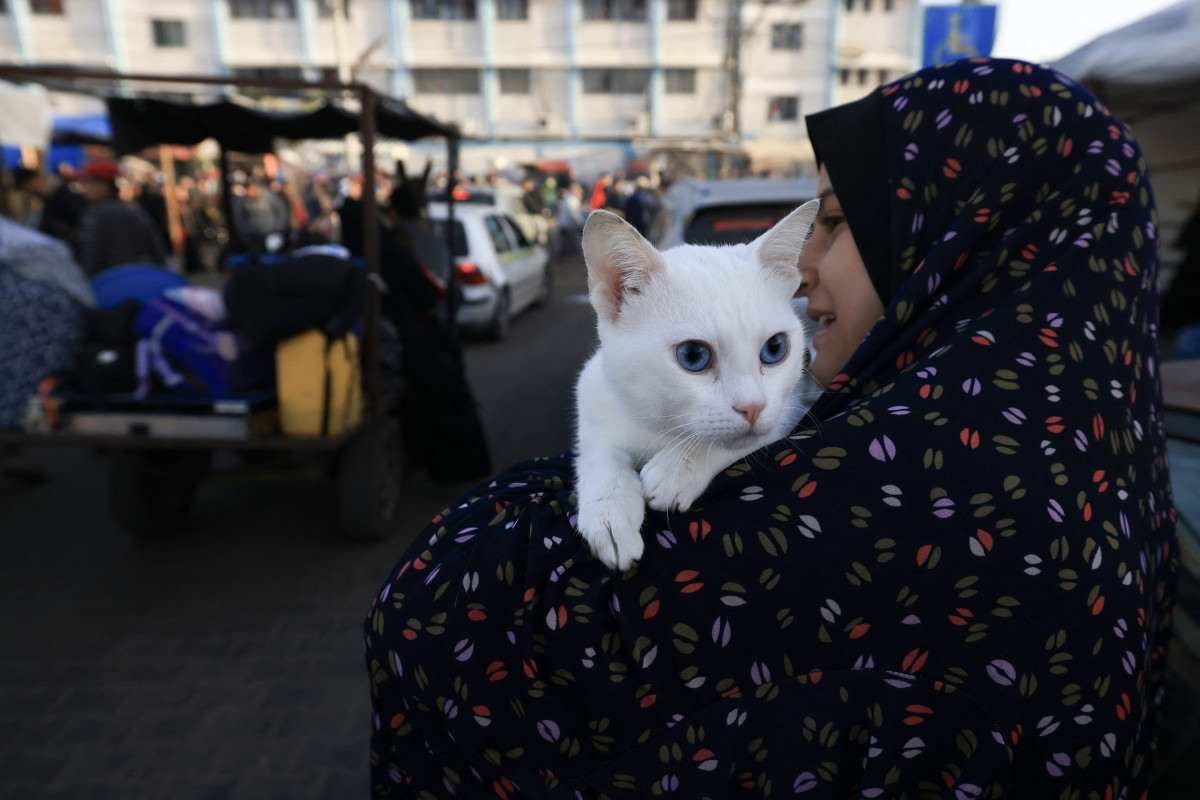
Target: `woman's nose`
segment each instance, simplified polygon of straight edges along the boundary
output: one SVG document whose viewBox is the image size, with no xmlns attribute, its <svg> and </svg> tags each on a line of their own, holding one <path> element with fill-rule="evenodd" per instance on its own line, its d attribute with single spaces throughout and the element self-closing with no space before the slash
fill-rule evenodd
<svg viewBox="0 0 1200 800">
<path fill-rule="evenodd" d="M 819 283 L 818 271 L 815 268 L 801 267 L 800 270 L 802 282 L 796 294 L 798 296 L 807 296 Z"/>
</svg>

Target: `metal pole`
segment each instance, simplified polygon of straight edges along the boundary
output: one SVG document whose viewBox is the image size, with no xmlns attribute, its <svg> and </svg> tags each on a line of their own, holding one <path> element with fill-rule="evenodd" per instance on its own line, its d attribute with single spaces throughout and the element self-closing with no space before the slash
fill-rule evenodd
<svg viewBox="0 0 1200 800">
<path fill-rule="evenodd" d="M 359 134 L 362 148 L 361 165 L 362 173 L 363 241 L 369 279 L 365 327 L 365 351 L 368 409 L 371 419 L 382 414 L 380 390 L 379 328 L 381 311 L 381 303 L 378 285 L 380 279 L 380 231 L 376 195 L 375 155 L 377 96 L 368 85 L 359 88 L 361 110 Z"/>
<path fill-rule="evenodd" d="M 452 336 L 456 335 L 457 329 L 456 315 L 458 306 L 457 289 L 456 262 L 455 202 L 454 193 L 455 177 L 459 164 L 459 140 L 457 136 L 447 138 L 447 160 L 448 180 L 446 191 L 447 216 L 445 229 L 446 247 L 450 263 L 446 281 L 447 289 L 446 301 L 448 313 L 447 323 Z"/>
</svg>

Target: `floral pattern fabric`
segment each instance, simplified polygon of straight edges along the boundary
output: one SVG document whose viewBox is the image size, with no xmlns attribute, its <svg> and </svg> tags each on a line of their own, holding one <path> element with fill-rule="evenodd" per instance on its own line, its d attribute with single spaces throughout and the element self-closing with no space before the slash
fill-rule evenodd
<svg viewBox="0 0 1200 800">
<path fill-rule="evenodd" d="M 1064 75 L 1020 62 L 976 59 L 920 72 L 884 87 L 893 249 L 904 277 L 883 316 L 818 403 L 808 424 L 720 475 L 689 513 L 647 514 L 645 559 L 622 575 L 597 563 L 573 528 L 572 468 L 568 455 L 517 465 L 438 515 L 392 570 L 368 614 L 365 630 L 372 702 L 371 787 L 380 797 L 591 797 L 1139 798 L 1146 793 L 1171 615 L 1176 546 L 1164 446 L 1156 338 L 1156 214 L 1144 162 L 1130 131 Z"/>
</svg>

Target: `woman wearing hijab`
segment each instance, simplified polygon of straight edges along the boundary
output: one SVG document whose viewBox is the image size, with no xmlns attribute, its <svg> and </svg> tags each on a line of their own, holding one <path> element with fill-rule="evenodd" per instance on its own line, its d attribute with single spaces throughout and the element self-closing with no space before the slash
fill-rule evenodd
<svg viewBox="0 0 1200 800">
<path fill-rule="evenodd" d="M 824 203 L 802 263 L 810 316 L 822 321 L 812 370 L 828 386 L 806 426 L 721 475 L 689 513 L 647 513 L 645 557 L 624 575 L 605 570 L 574 531 L 571 462 L 567 455 L 517 465 L 437 517 L 393 570 L 365 623 L 373 704 L 372 789 L 379 796 L 611 797 L 763 795 L 825 797 L 1142 797 L 1146 791 L 1169 627 L 1176 554 L 1157 372 L 1154 208 L 1144 164 L 1129 131 L 1087 93 L 1060 74 L 1019 62 L 978 59 L 918 72 L 857 102 L 809 118 L 809 132 L 822 167 Z"/>
</svg>

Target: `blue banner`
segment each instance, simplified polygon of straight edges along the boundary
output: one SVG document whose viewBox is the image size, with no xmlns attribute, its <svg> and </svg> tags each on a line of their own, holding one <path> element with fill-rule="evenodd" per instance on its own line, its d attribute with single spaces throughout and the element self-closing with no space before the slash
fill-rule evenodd
<svg viewBox="0 0 1200 800">
<path fill-rule="evenodd" d="M 936 5 L 924 7 L 923 67 L 951 62 L 965 58 L 990 55 L 994 42 L 996 30 L 996 7 L 992 5 Z"/>
</svg>

